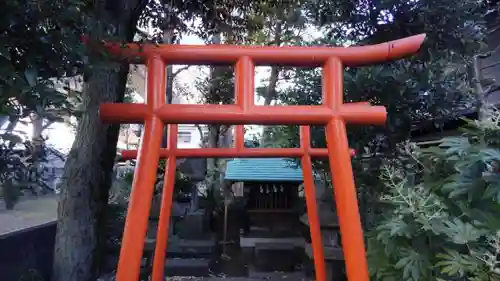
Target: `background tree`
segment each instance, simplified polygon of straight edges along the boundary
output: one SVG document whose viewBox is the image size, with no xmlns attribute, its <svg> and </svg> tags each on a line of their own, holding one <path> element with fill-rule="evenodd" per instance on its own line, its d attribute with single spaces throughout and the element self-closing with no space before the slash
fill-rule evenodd
<svg viewBox="0 0 500 281">
<path fill-rule="evenodd" d="M 200 17 L 201 23 L 199 27 L 192 29 L 194 33 L 201 37 L 208 44 L 238 44 L 252 42 L 247 38 L 262 26 L 262 22 L 256 19 L 256 15 L 264 15 L 269 1 L 239 1 L 219 2 L 215 1 L 210 4 L 204 5 L 205 16 Z M 234 102 L 234 68 L 225 66 L 212 66 L 209 70 L 206 78 L 200 79 L 197 83 L 197 88 L 201 95 L 199 102 L 209 104 L 230 104 Z M 220 210 L 223 204 L 222 198 L 227 197 L 227 191 L 224 184 L 225 160 L 212 158 L 207 160 L 207 175 L 206 180 L 208 204 L 206 210 L 207 218 L 211 217 L 215 210 Z M 208 126 L 208 133 L 206 146 L 210 148 L 225 147 L 231 147 L 233 139 L 232 126 L 214 124 Z"/>
<path fill-rule="evenodd" d="M 249 39 L 247 44 L 267 46 L 287 46 L 299 44 L 307 35 L 306 29 L 311 27 L 308 23 L 308 18 L 303 15 L 303 9 L 301 5 L 308 1 L 286 1 L 286 3 L 282 1 L 271 1 L 259 4 L 259 9 L 255 9 L 254 14 L 252 18 L 254 25 L 263 27 L 259 29 L 248 29 Z M 274 66 L 270 66 L 268 78 L 262 81 L 264 85 L 256 87 L 257 95 L 263 98 L 263 104 L 269 106 L 279 98 L 279 92 L 276 87 L 281 86 L 279 82 L 286 78 L 287 74 L 285 67 Z M 262 136 L 261 145 L 264 147 L 273 145 L 272 136 L 273 132 L 273 128 L 269 126 L 264 126 Z"/>
<path fill-rule="evenodd" d="M 471 59 L 483 46 L 485 31 L 482 18 L 486 8 L 476 1 L 403 1 L 393 0 L 356 2 L 339 0 L 334 2 L 328 1 L 312 1 L 305 4 L 304 12 L 326 36 L 311 42 L 304 41 L 302 45 L 316 45 L 375 44 L 425 32 L 428 35 L 423 47 L 415 57 L 375 66 L 345 69 L 344 90 L 346 102 L 369 101 L 373 104 L 386 106 L 388 113 L 388 121 L 385 127 L 364 126 L 360 127 L 350 127 L 348 131 L 350 144 L 358 153 L 353 164 L 356 171 L 356 180 L 360 193 L 364 195 L 360 199 L 364 214 L 376 212 L 367 205 L 377 205 L 377 194 L 384 186 L 372 180 L 380 173 L 381 164 L 398 158 L 398 144 L 409 139 L 413 124 L 430 121 L 439 126 L 446 120 L 459 116 L 474 104 L 474 94 L 471 83 L 470 68 Z M 279 101 L 283 104 L 319 104 L 321 100 L 321 88 L 320 73 L 318 69 L 297 69 L 289 81 L 291 86 L 281 91 Z M 294 126 L 279 127 L 275 135 L 286 142 L 286 146 L 296 146 L 298 142 L 298 128 Z M 312 128 L 313 145 L 319 147 L 325 147 L 324 132 L 322 128 Z M 323 167 L 322 162 L 317 162 L 317 168 Z"/>
<path fill-rule="evenodd" d="M 80 35 L 84 32 L 88 15 L 82 8 L 80 2 L 54 1 L 40 1 L 26 3 L 12 0 L 5 2 L 1 12 L 0 31 L 0 127 L 6 124 L 4 132 L 0 136 L 5 163 L 11 163 L 15 162 L 19 164 L 3 170 L 3 176 L 0 184 L 10 186 L 11 194 L 20 195 L 21 189 L 43 185 L 40 180 L 38 163 L 42 160 L 44 152 L 44 140 L 41 136 L 43 131 L 50 123 L 60 119 L 61 115 L 72 113 L 72 107 L 66 95 L 58 90 L 56 86 L 57 79 L 73 76 L 81 70 L 83 60 L 81 50 Z M 34 117 L 34 127 L 33 137 L 30 142 L 24 142 L 20 139 L 27 137 L 16 134 L 14 130 L 19 121 L 27 117 Z M 17 183 L 12 187 L 10 180 L 15 175 Z M 14 139 L 18 146 L 12 146 Z M 17 161 L 29 158 L 29 161 Z M 19 148 L 22 143 L 25 149 Z"/>
<path fill-rule="evenodd" d="M 10 116 L 11 122 L 35 113 L 48 119 L 59 117 L 45 111 L 60 110 L 67 106 L 65 96 L 54 88 L 54 78 L 59 78 L 73 76 L 81 69 L 83 61 L 80 37 L 86 29 L 86 21 L 88 16 L 79 2 L 71 3 L 64 1 L 43 1 L 31 2 L 27 5 L 22 4 L 15 0 L 5 1 L 1 20 L 2 32 L 0 32 L 1 49 L 0 54 L 0 71 L 2 71 L 0 87 L 2 99 L 0 113 Z"/>
</svg>

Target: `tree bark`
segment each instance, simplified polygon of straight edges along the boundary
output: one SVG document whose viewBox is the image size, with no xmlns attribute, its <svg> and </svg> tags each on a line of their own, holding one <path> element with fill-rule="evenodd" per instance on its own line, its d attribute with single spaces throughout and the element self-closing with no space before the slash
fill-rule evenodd
<svg viewBox="0 0 500 281">
<path fill-rule="evenodd" d="M 211 229 L 215 226 L 210 222 L 213 222 L 213 216 L 220 198 L 220 191 L 218 188 L 218 172 L 217 168 L 218 158 L 207 158 L 207 173 L 205 183 L 206 181 L 207 195 L 207 205 L 205 209 L 205 214 L 206 222 L 210 223 Z M 217 148 L 219 143 L 220 129 L 220 125 L 210 124 L 208 127 L 208 133 L 207 148 Z M 216 95 L 216 80 L 220 67 L 212 66 L 210 69 L 210 74 L 208 91 L 207 96 L 209 101 L 213 100 Z M 221 34 L 217 33 L 212 38 L 210 44 L 221 44 Z"/>
<path fill-rule="evenodd" d="M 216 209 L 220 193 L 218 193 L 217 184 L 217 166 L 218 158 L 207 158 L 207 173 L 205 183 L 206 181 L 207 197 L 207 205 L 205 209 L 205 215 L 206 229 L 213 229 L 212 221 L 213 213 Z M 219 132 L 220 126 L 216 125 L 208 125 L 208 139 L 207 148 L 216 148 L 218 145 Z"/>
<path fill-rule="evenodd" d="M 109 190 L 112 180 L 110 172 L 113 168 L 119 129 L 119 125 L 108 125 L 101 123 L 98 114 L 99 104 L 103 102 L 121 102 L 124 95 L 126 76 L 128 72 L 128 66 L 124 66 L 117 72 L 113 69 L 102 68 L 96 72 L 84 87 L 83 100 L 86 110 L 78 124 L 76 137 L 66 163 L 61 186 L 60 202 L 58 208 L 58 222 L 56 240 L 53 281 L 67 281 L 94 280 L 98 277 L 101 251 L 104 247 L 104 240 L 100 231 L 105 228 L 105 211 L 107 206 Z"/>
<path fill-rule="evenodd" d="M 280 70 L 278 66 L 272 66 L 271 70 L 269 83 L 264 97 L 264 105 L 268 106 L 271 105 L 272 101 L 277 98 L 277 93 L 276 88 L 279 78 Z M 272 142 L 271 138 L 272 128 L 271 126 L 264 126 L 263 129 L 261 144 L 262 147 L 268 147 Z M 282 24 L 280 20 L 277 20 L 276 23 L 275 32 L 273 40 L 277 46 L 281 46 L 282 40 Z"/>
<path fill-rule="evenodd" d="M 44 121 L 42 117 L 37 113 L 33 112 L 30 116 L 32 127 L 32 134 L 31 138 L 33 169 L 40 173 L 41 163 L 42 162 L 45 148 L 45 140 L 42 135 L 43 132 L 46 127 L 44 127 Z M 33 184 L 30 188 L 33 193 L 37 194 L 45 191 L 43 186 L 41 186 L 38 184 Z M 32 177 L 31 173 L 29 177 Z M 35 175 L 36 178 L 39 175 Z M 35 180 L 34 179 L 29 180 Z"/>
<path fill-rule="evenodd" d="M 98 115 L 99 105 L 104 102 L 122 102 L 124 97 L 129 65 L 111 62 L 101 62 L 95 58 L 92 76 L 86 80 L 83 89 L 83 102 L 84 112 L 78 123 L 75 140 L 65 165 L 58 208 L 58 220 L 52 281 L 95 281 L 100 273 L 101 258 L 105 249 L 105 237 L 106 209 L 108 204 L 109 190 L 112 180 L 112 171 L 116 155 L 117 143 L 119 132 L 119 125 L 108 125 L 101 122 Z M 135 0 L 111 1 L 107 3 L 103 0 L 96 3 L 96 13 L 113 19 L 119 39 L 125 41 L 132 41 L 137 21 L 134 16 L 142 9 Z M 103 39 L 93 33 L 95 39 Z"/>
<path fill-rule="evenodd" d="M 478 120 L 486 120 L 492 117 L 489 115 L 492 106 L 488 104 L 485 91 L 482 85 L 482 77 L 480 64 L 480 60 L 488 56 L 484 54 L 478 54 L 473 57 L 473 74 L 474 86 L 476 94 L 476 108 L 478 115 Z"/>
<path fill-rule="evenodd" d="M 32 127 L 32 133 L 31 140 L 33 147 L 33 156 L 35 163 L 34 165 L 37 166 L 40 164 L 40 159 L 44 149 L 45 145 L 45 140 L 42 135 L 43 131 L 49 127 L 53 122 L 48 121 L 48 123 L 44 125 L 44 119 L 37 113 L 33 112 L 30 116 Z"/>
<path fill-rule="evenodd" d="M 173 65 L 169 63 L 166 67 L 166 92 L 165 90 L 166 102 L 167 104 L 171 104 L 173 99 L 173 86 L 174 78 Z M 163 44 L 173 44 L 173 31 L 169 29 L 165 29 L 163 35 Z M 168 137 L 168 130 L 167 126 L 165 126 L 162 141 L 162 147 L 167 147 Z"/>
</svg>

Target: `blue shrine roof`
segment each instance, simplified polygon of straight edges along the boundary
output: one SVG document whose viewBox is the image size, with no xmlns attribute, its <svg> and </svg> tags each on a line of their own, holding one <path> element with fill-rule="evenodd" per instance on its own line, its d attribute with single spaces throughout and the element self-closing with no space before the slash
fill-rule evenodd
<svg viewBox="0 0 500 281">
<path fill-rule="evenodd" d="M 302 182 L 303 180 L 302 170 L 293 159 L 285 158 L 239 158 L 227 162 L 225 177 L 226 180 L 239 181 L 275 181 Z"/>
</svg>

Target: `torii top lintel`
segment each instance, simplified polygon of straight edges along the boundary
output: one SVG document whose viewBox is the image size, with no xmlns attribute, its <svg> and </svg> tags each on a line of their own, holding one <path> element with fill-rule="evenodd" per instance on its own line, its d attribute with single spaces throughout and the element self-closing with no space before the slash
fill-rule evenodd
<svg viewBox="0 0 500 281">
<path fill-rule="evenodd" d="M 250 58 L 255 65 L 277 65 L 319 67 L 330 57 L 338 57 L 342 62 L 344 66 L 357 66 L 375 64 L 399 59 L 413 54 L 418 51 L 426 36 L 425 33 L 405 38 L 374 45 L 346 47 L 304 47 L 286 46 L 280 47 L 274 46 L 248 46 L 216 44 L 212 45 L 167 45 L 141 44 L 133 43 L 124 45 L 116 43 L 105 43 L 107 50 L 113 54 L 127 58 L 135 63 L 144 63 L 147 58 L 153 56 L 159 56 L 169 64 L 198 65 L 234 64 L 240 58 L 246 56 Z"/>
</svg>

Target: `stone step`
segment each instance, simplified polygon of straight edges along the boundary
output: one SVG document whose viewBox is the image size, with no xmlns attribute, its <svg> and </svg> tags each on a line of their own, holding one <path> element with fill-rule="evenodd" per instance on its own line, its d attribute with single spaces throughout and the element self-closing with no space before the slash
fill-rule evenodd
<svg viewBox="0 0 500 281">
<path fill-rule="evenodd" d="M 189 247 L 204 248 L 208 248 L 213 247 L 216 243 L 215 237 L 210 239 L 198 240 L 179 239 L 177 240 L 172 240 L 171 246 L 172 245 L 177 245 L 183 247 Z"/>
<path fill-rule="evenodd" d="M 210 259 L 186 259 L 172 258 L 168 258 L 165 263 L 165 272 L 166 276 L 180 276 L 201 277 L 205 277 L 210 275 Z"/>
<path fill-rule="evenodd" d="M 215 247 L 216 242 L 215 239 L 203 240 L 196 240 L 174 239 L 169 239 L 168 244 L 166 252 L 166 256 L 170 258 L 212 258 Z M 156 240 L 154 239 L 146 239 L 145 246 L 145 251 L 150 252 L 154 251 Z"/>
<path fill-rule="evenodd" d="M 185 276 L 170 276 L 165 278 L 165 281 L 314 281 L 314 278 L 298 277 L 283 275 L 284 276 L 268 277 L 207 277 Z M 102 276 L 97 279 L 97 281 L 116 281 L 115 275 L 110 275 L 108 276 Z"/>
<path fill-rule="evenodd" d="M 285 272 L 259 272 L 252 269 L 250 269 L 249 272 L 249 278 L 251 278 L 259 280 L 280 280 L 307 281 L 305 280 L 310 281 L 314 280 L 314 277 L 306 277 L 303 271 Z"/>
<path fill-rule="evenodd" d="M 254 248 L 257 244 L 264 243 L 282 243 L 286 244 L 293 245 L 297 247 L 303 248 L 305 244 L 305 239 L 302 237 L 298 237 L 276 238 L 271 238 L 253 237 L 255 238 L 249 237 L 241 237 L 240 240 L 240 246 L 243 248 Z"/>
<path fill-rule="evenodd" d="M 192 280 L 201 281 L 314 281 L 314 278 L 310 278 L 301 276 L 295 276 L 281 275 L 283 276 L 255 277 L 204 277 L 192 278 L 195 276 L 176 276 L 168 277 L 164 280 L 169 281 L 194 281 Z"/>
<path fill-rule="evenodd" d="M 262 272 L 268 272 L 270 273 L 278 271 L 283 272 L 294 272 L 296 267 L 299 263 L 300 259 L 296 249 L 293 244 L 285 243 L 256 243 L 254 253 L 255 257 L 253 263 L 257 271 Z"/>
<path fill-rule="evenodd" d="M 288 273 L 278 272 L 269 273 L 255 272 L 250 272 L 249 277 L 222 277 L 212 276 L 208 277 L 191 275 L 179 276 L 181 275 L 167 276 L 164 281 L 225 281 L 314 281 L 314 277 L 306 277 L 303 273 L 299 272 Z M 116 281 L 114 274 L 107 274 L 109 275 L 102 276 L 96 281 Z"/>
<path fill-rule="evenodd" d="M 215 247 L 215 240 L 187 240 L 181 239 L 171 243 L 170 244 L 167 249 L 167 257 L 178 258 L 212 258 Z"/>
<path fill-rule="evenodd" d="M 203 258 L 207 259 L 212 257 L 213 255 L 213 248 L 206 248 L 188 247 L 184 247 L 175 246 L 167 248 L 166 257 L 169 258 L 194 259 L 192 258 Z"/>
<path fill-rule="evenodd" d="M 296 237 L 300 237 L 303 235 L 297 230 L 283 229 L 270 231 L 268 228 L 256 227 L 251 227 L 250 231 L 245 235 L 245 237 L 252 238 L 283 238 Z"/>
</svg>

